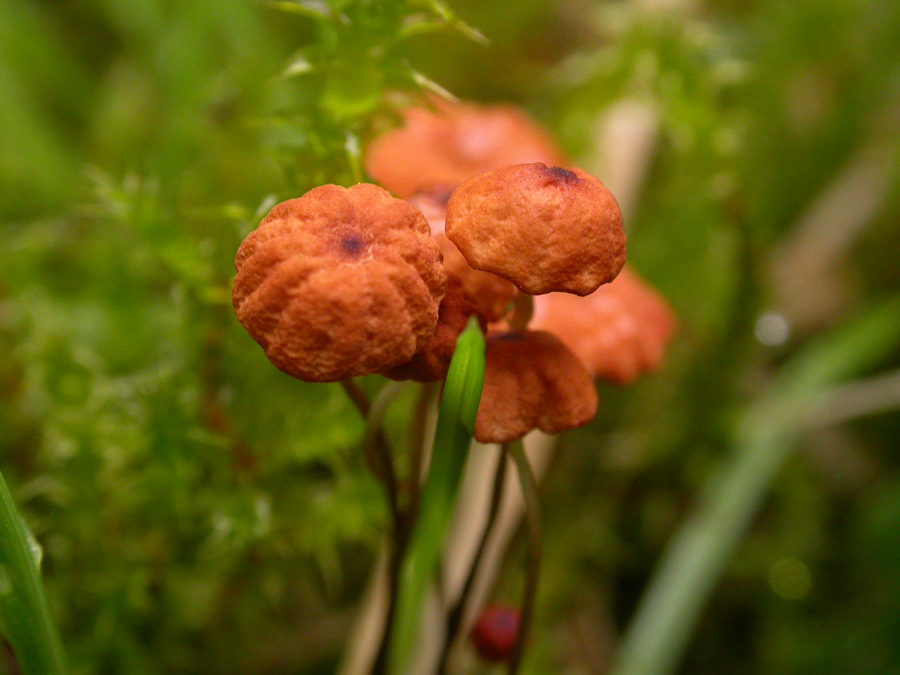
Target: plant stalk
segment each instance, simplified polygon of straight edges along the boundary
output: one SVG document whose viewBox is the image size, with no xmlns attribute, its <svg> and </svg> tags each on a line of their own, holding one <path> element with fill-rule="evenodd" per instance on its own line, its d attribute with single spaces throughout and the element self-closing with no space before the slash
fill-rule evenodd
<svg viewBox="0 0 900 675">
<path fill-rule="evenodd" d="M 46 602 L 37 562 L 35 558 L 29 536 L 14 503 L 4 479 L 0 474 L 0 621 L 5 635 L 12 647 L 21 671 L 26 675 L 64 675 L 66 671 L 62 646 Z"/>
<path fill-rule="evenodd" d="M 477 322 L 471 319 L 469 325 L 459 337 L 445 383 L 439 412 L 433 449 L 427 478 L 423 487 L 418 513 L 410 535 L 407 552 L 400 571 L 397 604 L 389 660 L 390 673 L 397 675 L 409 673 L 411 655 L 420 634 L 421 607 L 439 560 L 445 536 L 452 517 L 454 501 L 471 441 L 484 378 L 484 340 Z"/>
<path fill-rule="evenodd" d="M 704 606 L 743 535 L 812 413 L 828 403 L 822 394 L 836 382 L 871 367 L 893 352 L 900 338 L 900 297 L 890 300 L 850 324 L 805 348 L 785 367 L 766 398 L 743 412 L 733 434 L 734 458 L 721 475 L 711 478 L 695 510 L 677 531 L 637 609 L 614 662 L 611 675 L 666 675 L 676 669 Z"/>
<path fill-rule="evenodd" d="M 505 454 L 511 458 L 516 467 L 522 490 L 525 510 L 524 515 L 527 544 L 524 589 L 520 619 L 520 626 L 515 647 L 509 662 L 508 674 L 517 675 L 524 654 L 525 646 L 533 619 L 536 602 L 542 556 L 541 515 L 540 501 L 536 479 L 526 454 L 521 439 L 504 445 Z"/>
<path fill-rule="evenodd" d="M 501 450 L 494 478 L 487 520 L 461 592 L 457 600 L 448 612 L 446 624 L 445 640 L 438 668 L 438 675 L 444 675 L 449 662 L 449 656 L 460 629 L 465 609 L 483 556 L 501 506 L 507 472 L 506 470 L 507 458 L 506 450 Z"/>
</svg>

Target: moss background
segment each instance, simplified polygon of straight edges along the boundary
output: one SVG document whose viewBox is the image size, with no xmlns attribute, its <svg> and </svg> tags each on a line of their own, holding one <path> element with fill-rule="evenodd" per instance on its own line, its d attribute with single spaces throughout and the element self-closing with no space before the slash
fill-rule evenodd
<svg viewBox="0 0 900 675">
<path fill-rule="evenodd" d="M 888 0 L 737 0 L 701 1 L 450 0 L 451 11 L 490 40 L 485 46 L 431 0 L 340 0 L 269 3 L 229 0 L 6 0 L 0 8 L 0 467 L 41 546 L 49 597 L 76 675 L 111 673 L 334 673 L 387 521 L 383 495 L 358 454 L 362 424 L 338 387 L 297 382 L 273 369 L 233 318 L 229 294 L 234 250 L 270 205 L 324 182 L 351 184 L 360 178 L 359 147 L 395 119 L 396 106 L 432 82 L 468 100 L 519 102 L 549 128 L 579 163 L 596 163 L 597 121 L 621 100 L 637 100 L 657 110 L 659 124 L 651 163 L 630 223 L 629 259 L 672 303 L 682 324 L 663 371 L 625 390 L 601 384 L 601 412 L 590 426 L 567 437 L 543 488 L 547 556 L 535 639 L 524 667 L 528 673 L 601 673 L 655 563 L 703 483 L 728 458 L 734 414 L 761 394 L 794 352 L 822 332 L 899 291 L 900 5 Z M 807 432 L 713 597 L 679 673 L 873 674 L 900 671 L 900 414 L 886 414 Z M 827 216 L 861 212 L 857 228 L 813 227 L 809 238 L 795 238 L 816 208 Z M 773 311 L 788 320 L 789 340 L 771 347 L 758 339 L 759 318 Z M 497 596 L 516 598 L 521 555 L 514 548 Z M 843 238 L 818 277 L 802 266 L 803 255 L 820 255 L 843 230 Z M 900 367 L 899 347 L 882 371 Z M 0 669 L 16 672 L 8 648 Z"/>
</svg>

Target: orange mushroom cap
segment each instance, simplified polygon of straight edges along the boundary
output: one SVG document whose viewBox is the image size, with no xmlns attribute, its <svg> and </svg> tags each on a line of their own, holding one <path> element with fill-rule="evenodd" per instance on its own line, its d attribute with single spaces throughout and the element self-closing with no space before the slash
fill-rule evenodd
<svg viewBox="0 0 900 675">
<path fill-rule="evenodd" d="M 586 424 L 595 415 L 598 402 L 597 394 L 590 376 L 576 356 L 556 337 L 544 331 L 491 332 L 486 339 L 486 362 L 484 386 L 476 418 L 474 434 L 477 441 L 484 443 L 503 443 L 516 440 L 536 428 L 551 434 Z"/>
<path fill-rule="evenodd" d="M 452 192 L 446 190 L 442 185 L 424 192 L 419 192 L 408 200 L 425 215 L 443 255 L 444 266 L 448 273 L 459 279 L 466 294 L 474 304 L 476 312 L 487 322 L 495 322 L 501 320 L 506 314 L 509 306 L 519 292 L 513 283 L 499 276 L 472 268 L 457 247 L 447 237 L 444 233 L 447 200 Z"/>
<path fill-rule="evenodd" d="M 630 383 L 642 373 L 657 369 L 661 364 L 665 348 L 676 328 L 677 322 L 672 311 L 662 297 L 626 266 L 614 281 L 585 298 L 563 293 L 552 293 L 535 298 L 534 313 L 530 327 L 551 332 L 579 357 L 592 375 L 620 384 Z"/>
<path fill-rule="evenodd" d="M 620 211 L 614 197 L 596 178 L 579 169 L 569 170 L 538 163 L 502 167 L 467 180 L 452 194 L 447 206 L 446 235 L 459 249 L 473 268 L 494 273 L 510 280 L 524 292 L 534 295 L 559 291 L 585 296 L 614 279 L 624 265 L 626 240 Z"/>
<path fill-rule="evenodd" d="M 458 336 L 465 329 L 468 319 L 475 311 L 475 306 L 466 294 L 459 279 L 448 273 L 447 292 L 440 305 L 438 322 L 434 331 L 428 340 L 414 355 L 410 361 L 381 372 L 385 376 L 395 380 L 412 380 L 420 382 L 431 382 L 443 379 L 446 375 L 454 352 Z"/>
<path fill-rule="evenodd" d="M 552 165 L 566 163 L 565 157 L 549 136 L 522 111 L 512 106 L 483 106 L 466 103 L 454 103 L 434 98 L 435 110 L 419 107 L 403 110 L 404 125 L 377 137 L 366 149 L 366 170 L 379 183 L 399 196 L 406 198 L 423 188 L 435 183 L 457 184 L 477 174 L 507 165 L 526 162 L 544 162 Z"/>
<path fill-rule="evenodd" d="M 427 221 L 417 209 L 374 185 L 360 184 L 347 189 L 332 185 L 319 186 L 301 197 L 277 205 L 239 247 L 235 261 L 237 271 L 232 294 L 237 317 L 276 367 L 293 376 L 307 381 L 326 382 L 380 371 L 405 363 L 425 344 L 436 327 L 439 306 L 447 286 L 439 248 L 430 235 Z"/>
</svg>

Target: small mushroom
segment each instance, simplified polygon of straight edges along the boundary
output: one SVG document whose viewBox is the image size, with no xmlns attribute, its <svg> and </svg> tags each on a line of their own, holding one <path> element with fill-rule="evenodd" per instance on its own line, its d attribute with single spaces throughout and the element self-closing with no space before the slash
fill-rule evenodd
<svg viewBox="0 0 900 675">
<path fill-rule="evenodd" d="M 237 317 L 276 367 L 297 378 L 320 383 L 381 371 L 405 363 L 427 342 L 435 328 L 447 283 L 439 248 L 430 235 L 428 223 L 418 210 L 375 185 L 361 184 L 347 189 L 332 185 L 320 186 L 300 197 L 277 205 L 239 247 L 235 261 L 237 271 L 232 294 Z"/>
<path fill-rule="evenodd" d="M 677 322 L 665 300 L 626 266 L 614 281 L 583 298 L 563 293 L 552 293 L 535 298 L 533 318 L 530 325 L 533 329 L 551 332 L 576 354 L 592 375 L 620 384 L 630 383 L 642 373 L 657 369 L 661 363 L 666 345 L 675 331 Z"/>
<path fill-rule="evenodd" d="M 558 339 L 549 333 L 541 331 L 512 331 L 489 333 L 486 342 L 486 362 L 484 386 L 476 418 L 474 436 L 481 443 L 503 443 L 516 440 L 536 428 L 551 434 L 586 424 L 595 415 L 598 402 L 597 394 L 590 376 L 576 356 Z"/>
<path fill-rule="evenodd" d="M 472 268 L 457 247 L 444 235 L 444 228 L 447 200 L 452 192 L 447 192 L 443 185 L 414 195 L 409 201 L 425 215 L 431 227 L 432 234 L 440 247 L 443 256 L 444 266 L 449 275 L 455 276 L 461 281 L 464 291 L 474 304 L 476 312 L 487 322 L 495 322 L 501 320 L 506 314 L 518 291 L 513 283 L 499 276 Z"/>
<path fill-rule="evenodd" d="M 382 372 L 385 376 L 395 380 L 412 380 L 420 382 L 431 382 L 443 379 L 446 375 L 455 349 L 457 337 L 465 329 L 468 319 L 475 311 L 475 306 L 464 291 L 462 283 L 453 274 L 448 274 L 447 292 L 440 305 L 438 322 L 434 331 L 423 347 L 416 352 L 410 361 Z"/>
<path fill-rule="evenodd" d="M 522 111 L 512 106 L 482 106 L 465 103 L 453 103 L 436 98 L 432 100 L 434 108 L 412 107 L 403 111 L 404 125 L 377 137 L 366 149 L 366 170 L 376 181 L 399 196 L 406 198 L 430 184 L 445 183 L 454 186 L 479 173 L 511 164 L 540 161 L 552 164 L 565 164 L 565 158 L 549 136 Z"/>
<path fill-rule="evenodd" d="M 522 291 L 534 295 L 559 291 L 585 296 L 614 279 L 624 265 L 626 240 L 620 211 L 614 197 L 599 180 L 579 169 L 569 170 L 538 163 L 502 167 L 467 180 L 452 195 L 447 205 L 446 235 L 459 249 L 473 268 L 490 272 L 511 280 Z"/>
</svg>

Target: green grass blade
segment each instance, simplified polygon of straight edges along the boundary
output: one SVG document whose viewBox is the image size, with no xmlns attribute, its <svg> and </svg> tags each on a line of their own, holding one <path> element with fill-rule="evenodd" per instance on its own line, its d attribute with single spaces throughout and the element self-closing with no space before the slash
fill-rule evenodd
<svg viewBox="0 0 900 675">
<path fill-rule="evenodd" d="M 823 388 L 870 369 L 896 351 L 900 338 L 900 298 L 894 298 L 803 349 L 784 369 L 768 396 L 745 411 L 735 426 L 733 457 L 721 474 L 710 479 L 697 507 L 676 533 L 656 571 L 624 637 L 611 674 L 615 675 L 664 675 L 675 671 L 707 600 L 720 579 L 732 555 L 790 453 L 808 415 Z"/>
<path fill-rule="evenodd" d="M 61 675 L 66 672 L 61 644 L 47 607 L 37 563 L 34 557 L 26 529 L 17 511 L 4 479 L 0 474 L 0 621 L 4 633 L 12 647 L 21 670 L 26 675 Z"/>
<path fill-rule="evenodd" d="M 422 493 L 419 511 L 399 578 L 398 599 L 390 651 L 390 672 L 398 674 L 407 672 L 409 659 L 420 630 L 419 618 L 423 601 L 433 573 L 439 561 L 443 543 L 452 515 L 454 501 L 471 441 L 484 378 L 485 344 L 478 323 L 473 320 L 459 338 L 444 386 L 430 466 Z"/>
</svg>

